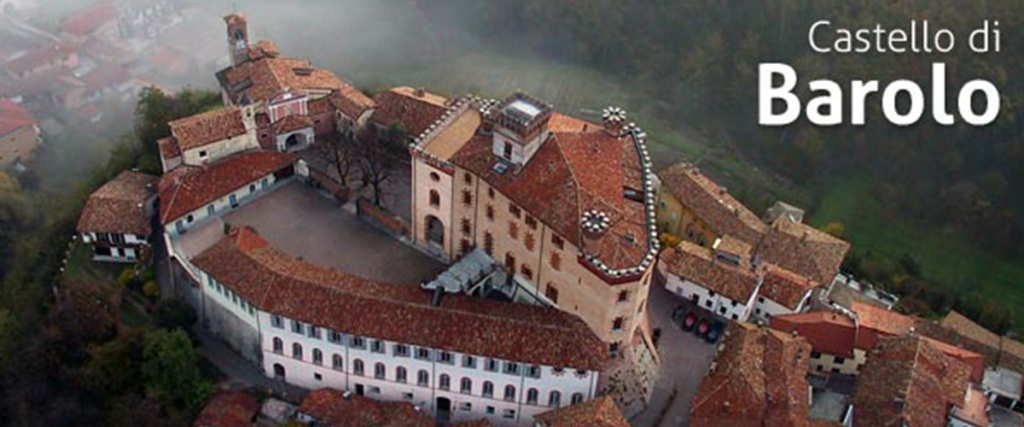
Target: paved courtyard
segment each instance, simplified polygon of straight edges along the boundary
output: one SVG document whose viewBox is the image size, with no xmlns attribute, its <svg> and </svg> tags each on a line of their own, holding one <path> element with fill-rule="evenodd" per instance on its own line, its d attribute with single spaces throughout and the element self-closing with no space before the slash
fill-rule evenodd
<svg viewBox="0 0 1024 427">
<path fill-rule="evenodd" d="M 274 246 L 301 259 L 362 277 L 394 283 L 418 284 L 423 280 L 432 278 L 445 269 L 444 265 L 358 219 L 354 214 L 338 205 L 336 201 L 306 187 L 303 183 L 295 181 L 225 216 L 224 220 L 233 226 L 250 225 Z"/>
<path fill-rule="evenodd" d="M 688 415 L 698 387 L 706 373 L 713 358 L 717 345 L 712 345 L 690 332 L 686 332 L 671 322 L 671 314 L 676 305 L 684 302 L 681 298 L 665 290 L 664 286 L 655 281 L 650 292 L 648 307 L 652 328 L 660 328 L 662 332 L 658 346 L 661 363 L 659 379 L 655 386 L 650 405 L 630 422 L 635 427 L 684 427 L 689 425 Z M 670 406 L 662 419 L 658 420 L 666 406 Z M 677 391 L 677 395 L 672 400 L 673 390 Z"/>
</svg>

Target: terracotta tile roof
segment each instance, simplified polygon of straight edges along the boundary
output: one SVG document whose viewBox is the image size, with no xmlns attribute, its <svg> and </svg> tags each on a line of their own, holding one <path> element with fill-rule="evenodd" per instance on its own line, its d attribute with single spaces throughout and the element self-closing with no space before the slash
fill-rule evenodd
<svg viewBox="0 0 1024 427">
<path fill-rule="evenodd" d="M 173 136 L 171 137 L 163 138 L 157 141 L 158 147 L 160 154 L 163 159 L 170 159 L 182 156 L 182 154 L 177 140 Z"/>
<path fill-rule="evenodd" d="M 131 75 L 121 66 L 111 62 L 103 61 L 93 70 L 81 78 L 82 82 L 85 83 L 87 89 L 91 92 L 99 91 L 114 86 L 126 83 L 131 79 Z"/>
<path fill-rule="evenodd" d="M 984 358 L 981 354 L 968 350 L 964 348 L 945 343 L 931 338 L 922 336 L 922 339 L 927 341 L 934 347 L 946 355 L 959 360 L 968 366 L 971 371 L 970 380 L 976 383 L 980 383 L 983 379 L 985 366 L 984 363 Z"/>
<path fill-rule="evenodd" d="M 349 84 L 344 84 L 341 89 L 333 92 L 328 98 L 334 107 L 353 120 L 357 119 L 368 110 L 377 108 L 377 102 Z"/>
<path fill-rule="evenodd" d="M 82 211 L 76 230 L 81 233 L 85 232 L 134 234 L 145 237 L 151 234 L 150 217 L 146 214 L 145 203 L 156 194 L 158 177 L 125 170 L 116 177 L 102 186 L 90 195 Z"/>
<path fill-rule="evenodd" d="M 850 247 L 848 243 L 804 224 L 791 221 L 788 216 L 783 216 L 772 225 L 756 250 L 757 254 L 763 261 L 775 264 L 821 283 L 831 283 L 839 271 L 841 265 Z"/>
<path fill-rule="evenodd" d="M 168 122 L 172 135 L 177 142 L 180 151 L 183 152 L 210 144 L 222 141 L 245 134 L 246 130 L 241 109 L 237 107 L 227 107 L 215 110 Z"/>
<path fill-rule="evenodd" d="M 251 427 L 259 409 L 259 404 L 254 397 L 236 391 L 222 391 L 213 395 L 193 423 L 193 427 Z"/>
<path fill-rule="evenodd" d="M 261 177 L 282 169 L 294 163 L 297 158 L 291 154 L 269 151 L 254 151 L 233 156 L 224 160 L 201 168 L 195 167 L 180 167 L 161 177 L 159 185 L 160 217 L 161 224 L 168 224 L 186 214 L 202 207 L 213 201 L 250 183 Z"/>
<path fill-rule="evenodd" d="M 611 397 L 604 396 L 581 403 L 553 410 L 539 414 L 534 417 L 535 421 L 539 422 L 538 427 L 631 427 Z"/>
<path fill-rule="evenodd" d="M 31 51 L 8 62 L 3 66 L 9 70 L 17 74 L 32 70 L 46 65 L 58 59 L 62 60 L 76 53 L 75 47 L 69 43 L 54 43 Z"/>
<path fill-rule="evenodd" d="M 690 414 L 690 425 L 694 427 L 717 427 L 724 426 L 747 427 L 807 427 L 810 397 L 806 378 L 811 346 L 802 338 L 745 323 L 732 323 L 727 333 L 710 371 L 700 384 Z"/>
<path fill-rule="evenodd" d="M 298 260 L 264 243 L 251 229 L 243 228 L 232 233 L 192 260 L 195 265 L 263 311 L 318 325 L 344 333 L 508 360 L 567 368 L 599 370 L 605 359 L 605 347 L 584 322 L 575 316 L 552 308 L 501 302 L 459 295 L 446 295 L 440 306 L 432 305 L 431 294 L 416 287 L 375 282 Z"/>
<path fill-rule="evenodd" d="M 637 267 L 647 254 L 650 243 L 646 225 L 644 204 L 625 198 L 625 187 L 637 190 L 642 196 L 643 186 L 639 154 L 631 138 L 615 138 L 597 126 L 583 132 L 552 132 L 527 164 L 518 170 L 501 173 L 495 171 L 494 166 L 499 160 L 493 155 L 491 136 L 470 133 L 470 137 L 449 161 L 472 172 L 553 230 L 557 234 L 598 258 L 600 262 L 613 269 Z M 595 210 L 608 214 L 610 221 L 609 229 L 590 243 L 584 241 L 581 222 L 584 211 Z M 568 126 L 573 128 L 572 121 L 556 113 L 551 118 L 560 123 L 558 129 Z M 471 109 L 464 114 L 480 114 Z"/>
<path fill-rule="evenodd" d="M 801 302 L 808 293 L 819 286 L 817 282 L 780 267 L 770 264 L 766 264 L 763 276 L 763 282 L 759 294 L 792 310 L 796 310 Z"/>
<path fill-rule="evenodd" d="M 969 385 L 970 368 L 961 361 L 945 355 L 926 340 L 914 334 L 900 337 L 883 337 L 869 356 L 859 377 L 853 397 L 854 417 L 858 426 L 871 427 L 945 427 L 951 406 L 963 406 L 965 394 Z"/>
<path fill-rule="evenodd" d="M 4 136 L 12 132 L 26 127 L 30 127 L 36 125 L 37 121 L 29 111 L 10 100 L 6 99 L 0 99 L 0 136 Z"/>
<path fill-rule="evenodd" d="M 768 226 L 724 189 L 704 175 L 694 166 L 684 163 L 679 163 L 661 171 L 658 175 L 662 182 L 662 191 L 666 191 L 714 231 L 717 235 L 731 235 L 751 245 L 757 245 L 768 230 Z"/>
<path fill-rule="evenodd" d="M 861 326 L 879 331 L 889 335 L 900 336 L 908 334 L 914 329 L 916 322 L 913 317 L 903 315 L 893 311 L 854 301 L 851 305 L 851 309 L 856 315 Z"/>
<path fill-rule="evenodd" d="M 1000 348 L 1001 337 L 993 332 L 974 322 L 965 316 L 955 311 L 951 311 L 941 320 L 940 325 L 953 330 L 966 337 L 984 345 L 989 346 L 996 349 Z"/>
<path fill-rule="evenodd" d="M 328 92 L 342 88 L 345 84 L 333 72 L 315 67 L 307 60 L 292 58 L 267 56 L 248 61 L 236 66 L 225 68 L 217 73 L 218 80 L 230 99 L 237 105 L 246 94 L 253 104 L 268 100 L 286 89 L 302 91 L 323 91 Z"/>
<path fill-rule="evenodd" d="M 780 315 L 770 317 L 770 328 L 786 333 L 796 333 L 807 339 L 813 350 L 827 354 L 844 357 L 854 357 L 854 349 L 869 350 L 874 344 L 874 337 L 866 339 L 870 331 L 858 331 L 855 323 L 851 318 L 843 314 L 824 311 L 816 311 L 804 313 Z"/>
<path fill-rule="evenodd" d="M 62 23 L 61 28 L 63 32 L 76 35 L 88 35 L 103 25 L 117 19 L 118 13 L 112 2 L 104 1 L 93 5 L 83 11 L 71 16 Z"/>
<path fill-rule="evenodd" d="M 308 128 L 313 127 L 313 122 L 308 116 L 294 115 L 289 115 L 273 123 L 273 130 L 276 135 L 281 135 L 286 133 Z"/>
<path fill-rule="evenodd" d="M 969 423 L 976 426 L 988 426 L 993 425 L 988 413 L 989 407 L 989 402 L 984 390 L 980 387 L 976 386 L 971 386 L 968 391 L 962 408 L 957 408 L 953 411 L 956 417 Z"/>
<path fill-rule="evenodd" d="M 750 300 L 758 285 L 758 276 L 750 268 L 734 265 L 728 262 L 717 259 L 712 250 L 684 240 L 680 245 L 662 253 L 661 260 L 666 263 L 667 271 L 672 274 L 741 303 L 745 303 Z"/>
<path fill-rule="evenodd" d="M 303 414 L 313 417 L 324 427 L 434 427 L 437 423 L 430 416 L 416 409 L 411 402 L 394 402 L 378 401 L 351 393 L 346 396 L 345 392 L 336 389 L 322 388 L 309 393 L 299 406 L 298 411 Z"/>
<path fill-rule="evenodd" d="M 447 99 L 439 95 L 407 87 L 396 87 L 378 94 L 374 100 L 378 106 L 370 120 L 381 126 L 387 127 L 394 123 L 398 123 L 410 137 L 417 137 L 426 130 L 447 111 Z"/>
</svg>

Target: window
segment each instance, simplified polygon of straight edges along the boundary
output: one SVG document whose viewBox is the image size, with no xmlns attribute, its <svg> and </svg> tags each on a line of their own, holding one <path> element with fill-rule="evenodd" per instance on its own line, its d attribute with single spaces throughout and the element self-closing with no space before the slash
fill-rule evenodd
<svg viewBox="0 0 1024 427">
<path fill-rule="evenodd" d="M 472 175 L 468 172 L 467 172 L 463 174 L 464 180 L 464 182 L 467 184 L 471 184 L 473 180 L 473 179 Z"/>
<path fill-rule="evenodd" d="M 515 401 L 516 397 L 516 390 L 514 386 L 512 385 L 508 385 L 505 387 L 504 394 L 504 400 L 509 401 Z"/>
<path fill-rule="evenodd" d="M 277 354 L 283 354 L 283 341 L 279 338 L 275 337 L 273 340 L 273 352 Z"/>
<path fill-rule="evenodd" d="M 404 357 L 408 357 L 409 355 L 409 348 L 407 345 L 399 344 L 395 344 L 393 348 L 394 350 L 394 354 L 395 356 Z"/>
<path fill-rule="evenodd" d="M 492 188 L 488 188 L 488 196 L 490 199 L 494 199 L 495 195 L 495 190 Z"/>
<path fill-rule="evenodd" d="M 343 357 L 339 354 L 334 354 L 332 358 L 332 368 L 340 371 L 344 370 Z"/>
<path fill-rule="evenodd" d="M 513 148 L 511 143 L 507 141 L 506 141 L 504 146 L 503 149 L 503 157 L 508 160 L 511 160 L 513 153 Z"/>
<path fill-rule="evenodd" d="M 446 374 L 442 374 L 439 378 L 439 388 L 442 390 L 449 390 L 450 388 L 450 376 Z"/>
<path fill-rule="evenodd" d="M 561 261 L 562 261 L 560 253 L 552 250 L 550 258 L 550 264 L 553 269 L 557 271 L 561 269 Z"/>
<path fill-rule="evenodd" d="M 462 195 L 462 200 L 465 205 L 472 205 L 473 198 L 472 193 L 468 190 L 463 190 Z"/>
<path fill-rule="evenodd" d="M 323 356 L 322 351 L 318 349 L 314 349 L 313 352 L 313 363 L 316 365 L 322 365 L 323 363 Z"/>
<path fill-rule="evenodd" d="M 303 351 L 302 346 L 298 343 L 294 343 L 293 346 L 292 356 L 295 359 L 301 360 L 303 356 Z"/>
<path fill-rule="evenodd" d="M 482 395 L 489 398 L 494 396 L 493 395 L 494 391 L 494 387 L 493 383 L 489 381 L 485 381 L 483 384 Z"/>
<path fill-rule="evenodd" d="M 305 329 L 303 324 L 299 321 L 293 320 L 292 323 L 292 331 L 295 333 L 299 334 L 303 334 Z"/>
<path fill-rule="evenodd" d="M 499 363 L 497 360 L 493 359 L 487 359 L 485 365 L 485 370 L 491 372 L 496 372 L 498 371 Z"/>
<path fill-rule="evenodd" d="M 820 359 L 821 357 L 821 353 L 817 351 L 812 351 L 811 354 L 811 358 L 814 359 Z"/>
<path fill-rule="evenodd" d="M 316 339 L 321 339 L 321 332 L 320 328 L 316 327 L 317 326 L 310 325 L 308 331 L 309 337 Z"/>
<path fill-rule="evenodd" d="M 554 408 L 559 408 L 560 404 L 561 395 L 559 391 L 551 391 L 549 397 L 549 401 L 548 406 Z"/>
<path fill-rule="evenodd" d="M 469 235 L 471 232 L 471 224 L 469 219 L 464 217 L 461 221 L 461 230 L 463 234 Z"/>
<path fill-rule="evenodd" d="M 460 405 L 460 410 L 466 412 L 472 411 L 472 406 L 471 402 L 461 402 Z"/>
<path fill-rule="evenodd" d="M 494 415 L 496 410 L 495 407 L 491 406 L 487 406 L 486 409 L 486 414 L 489 415 Z"/>
<path fill-rule="evenodd" d="M 553 283 L 549 282 L 546 287 L 545 292 L 545 297 L 549 299 L 553 303 L 558 304 L 558 291 L 556 287 L 555 287 Z"/>
<path fill-rule="evenodd" d="M 460 392 L 464 394 L 472 394 L 472 380 L 467 377 L 463 377 L 460 382 Z"/>
<path fill-rule="evenodd" d="M 514 419 L 516 415 L 516 411 L 512 409 L 505 409 L 503 413 L 503 418 L 510 419 Z"/>
<path fill-rule="evenodd" d="M 527 280 L 531 280 L 533 279 L 532 270 L 526 264 L 522 264 L 521 267 L 520 271 L 522 276 L 526 278 Z"/>
<path fill-rule="evenodd" d="M 538 404 L 539 396 L 539 391 L 535 388 L 530 388 L 527 393 L 527 404 L 534 405 Z"/>
<path fill-rule="evenodd" d="M 440 203 L 440 197 L 439 193 L 435 190 L 430 190 L 429 201 L 430 205 L 434 207 L 439 207 Z"/>
<path fill-rule="evenodd" d="M 485 232 L 484 237 L 484 250 L 489 256 L 493 256 L 494 245 L 494 241 L 493 236 L 490 232 Z"/>
<path fill-rule="evenodd" d="M 527 215 L 525 218 L 525 222 L 528 227 L 534 230 L 536 230 L 537 226 L 537 222 L 536 219 L 531 216 Z"/>
<path fill-rule="evenodd" d="M 256 185 L 254 184 L 250 184 L 249 187 L 249 192 L 250 194 L 255 192 L 256 190 Z"/>
<path fill-rule="evenodd" d="M 359 359 L 355 359 L 353 362 L 353 373 L 360 376 L 364 375 L 364 363 L 363 361 Z"/>
<path fill-rule="evenodd" d="M 188 223 L 192 223 L 194 220 L 194 216 L 191 214 L 189 214 L 186 218 L 186 219 Z"/>
<path fill-rule="evenodd" d="M 430 175 L 431 180 L 435 182 L 439 181 L 440 179 L 440 178 L 439 174 L 435 172 L 431 172 Z"/>
<path fill-rule="evenodd" d="M 511 221 L 510 220 L 508 229 L 509 235 L 512 239 L 518 239 L 518 225 L 515 221 Z"/>
<path fill-rule="evenodd" d="M 840 365 L 845 363 L 845 358 L 843 357 L 835 357 L 834 359 L 834 363 L 836 364 L 840 364 Z"/>
<path fill-rule="evenodd" d="M 342 339 L 342 335 L 336 331 L 330 330 L 328 332 L 328 341 L 334 343 L 341 343 Z"/>
<path fill-rule="evenodd" d="M 364 338 L 356 336 L 352 336 L 350 341 L 352 349 L 353 348 L 360 349 L 364 349 L 365 347 L 365 342 Z"/>
<path fill-rule="evenodd" d="M 371 341 L 371 352 L 378 353 L 385 353 L 385 346 L 383 341 L 379 340 L 375 340 Z"/>
<path fill-rule="evenodd" d="M 489 205 L 486 208 L 486 216 L 489 220 L 493 221 L 495 215 L 493 206 Z"/>
<path fill-rule="evenodd" d="M 322 381 L 322 375 L 319 373 L 314 373 L 314 379 L 317 381 Z"/>
<path fill-rule="evenodd" d="M 476 358 L 472 356 L 468 355 L 463 355 L 462 360 L 462 366 L 465 368 L 475 369 L 476 367 Z"/>
<path fill-rule="evenodd" d="M 419 370 L 418 373 L 417 382 L 419 386 L 426 387 L 429 385 L 429 375 L 427 371 L 425 370 Z"/>
<path fill-rule="evenodd" d="M 624 318 L 622 317 L 618 317 L 613 320 L 613 326 L 612 328 L 613 332 L 621 332 L 624 327 Z"/>
<path fill-rule="evenodd" d="M 762 296 L 760 297 L 758 297 L 758 302 L 762 304 L 766 303 L 765 302 L 765 298 Z"/>
<path fill-rule="evenodd" d="M 385 379 L 386 375 L 386 366 L 382 363 L 376 363 L 374 366 L 374 377 L 377 379 Z"/>
<path fill-rule="evenodd" d="M 205 159 L 208 155 L 207 151 L 203 150 L 202 149 L 199 153 L 199 157 L 202 159 Z"/>
<path fill-rule="evenodd" d="M 629 293 L 628 291 L 620 291 L 618 294 L 617 298 L 617 302 L 619 303 L 623 303 L 628 301 Z"/>
<path fill-rule="evenodd" d="M 451 365 L 454 364 L 454 355 L 451 353 L 446 351 L 442 351 L 438 353 L 438 362 Z"/>
<path fill-rule="evenodd" d="M 430 360 L 431 356 L 431 353 L 429 349 L 421 347 L 419 347 L 416 351 L 416 358 L 422 360 Z"/>
<path fill-rule="evenodd" d="M 510 252 L 507 252 L 505 258 L 505 267 L 509 274 L 515 274 L 516 268 L 515 270 L 516 262 L 514 255 Z"/>
<path fill-rule="evenodd" d="M 526 375 L 531 378 L 539 379 L 541 375 L 541 370 L 540 366 L 536 365 L 531 365 L 527 367 Z"/>
<path fill-rule="evenodd" d="M 520 218 L 521 212 L 520 208 L 511 203 L 509 205 L 509 213 L 516 218 Z"/>
<path fill-rule="evenodd" d="M 535 241 L 535 237 L 533 233 L 527 232 L 524 239 L 524 243 L 527 249 L 527 250 L 532 251 L 534 250 Z"/>
<path fill-rule="evenodd" d="M 571 404 L 574 405 L 582 403 L 584 398 L 582 393 L 574 393 L 571 398 Z"/>
<path fill-rule="evenodd" d="M 283 319 L 281 316 L 277 315 L 272 315 L 271 317 L 272 325 L 273 327 L 281 329 L 283 328 Z"/>
<path fill-rule="evenodd" d="M 468 253 L 470 250 L 471 246 L 469 240 L 465 239 L 460 239 L 460 252 L 464 254 Z"/>
<path fill-rule="evenodd" d="M 518 375 L 519 373 L 519 364 L 515 362 L 505 362 L 504 367 L 504 373 L 514 375 Z"/>
<path fill-rule="evenodd" d="M 207 212 L 208 216 L 214 216 L 216 211 L 215 208 L 216 207 L 212 204 L 207 206 Z"/>
<path fill-rule="evenodd" d="M 564 240 L 558 236 L 553 234 L 551 239 L 553 244 L 559 249 L 564 249 Z"/>
</svg>

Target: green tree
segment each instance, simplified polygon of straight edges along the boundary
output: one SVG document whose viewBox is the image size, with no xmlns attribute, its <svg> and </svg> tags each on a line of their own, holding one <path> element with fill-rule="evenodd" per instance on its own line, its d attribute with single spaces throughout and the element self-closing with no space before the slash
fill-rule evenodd
<svg viewBox="0 0 1024 427">
<path fill-rule="evenodd" d="M 204 403 L 212 391 L 212 384 L 202 376 L 200 368 L 200 356 L 185 332 L 179 329 L 174 330 L 158 329 L 147 334 L 145 338 L 144 353 L 144 360 L 141 370 L 146 382 L 147 393 L 152 396 L 165 407 L 181 407 L 195 409 Z"/>
<path fill-rule="evenodd" d="M 82 369 L 80 377 L 82 382 L 85 387 L 104 397 L 110 397 L 130 392 L 141 392 L 143 383 L 138 380 L 142 377 L 141 368 L 143 360 L 144 341 L 145 335 L 140 331 L 126 331 L 114 339 L 89 350 L 91 358 Z"/>
<path fill-rule="evenodd" d="M 160 301 L 157 305 L 154 311 L 154 321 L 157 326 L 161 328 L 172 329 L 181 329 L 188 332 L 198 319 L 196 314 L 192 307 L 182 301 L 175 299 L 166 299 Z"/>
</svg>

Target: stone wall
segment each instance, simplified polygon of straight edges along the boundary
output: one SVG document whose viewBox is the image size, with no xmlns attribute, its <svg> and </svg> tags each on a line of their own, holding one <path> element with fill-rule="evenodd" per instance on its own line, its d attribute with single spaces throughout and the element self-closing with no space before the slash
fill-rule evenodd
<svg viewBox="0 0 1024 427">
<path fill-rule="evenodd" d="M 357 201 L 357 215 L 366 220 L 392 234 L 399 237 L 408 236 L 409 230 L 408 224 L 400 218 L 386 210 L 373 204 L 370 200 L 360 197 Z"/>
</svg>

